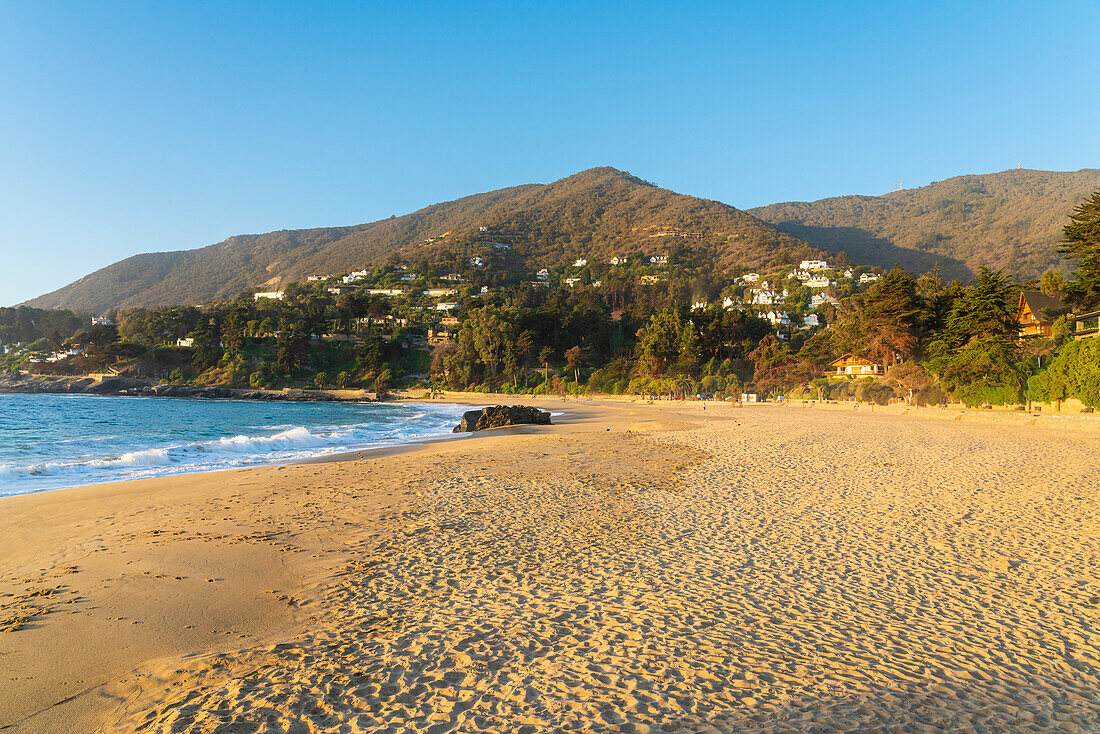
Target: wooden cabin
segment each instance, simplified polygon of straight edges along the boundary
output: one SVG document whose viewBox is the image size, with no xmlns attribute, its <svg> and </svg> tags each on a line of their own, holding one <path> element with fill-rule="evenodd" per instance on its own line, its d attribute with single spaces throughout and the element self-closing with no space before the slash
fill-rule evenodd
<svg viewBox="0 0 1100 734">
<path fill-rule="evenodd" d="M 885 373 L 885 367 L 861 356 L 847 354 L 830 363 L 825 375 L 833 377 L 879 377 Z"/>
<path fill-rule="evenodd" d="M 1030 337 L 1051 337 L 1053 322 L 1064 309 L 1064 304 L 1060 298 L 1045 295 L 1041 291 L 1029 290 L 1023 290 L 1020 295 L 1017 312 L 1018 333 L 1021 338 Z"/>
</svg>

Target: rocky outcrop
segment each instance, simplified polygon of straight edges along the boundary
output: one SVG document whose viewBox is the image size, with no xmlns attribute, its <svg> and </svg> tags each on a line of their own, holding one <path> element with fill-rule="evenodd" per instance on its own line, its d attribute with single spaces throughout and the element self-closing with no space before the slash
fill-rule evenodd
<svg viewBox="0 0 1100 734">
<path fill-rule="evenodd" d="M 111 376 L 100 379 L 87 377 L 33 375 L 28 373 L 0 373 L 0 393 L 76 393 L 152 397 L 179 397 L 213 399 L 224 398 L 258 400 L 293 401 L 333 401 L 341 399 L 325 392 L 298 389 L 276 390 L 264 390 L 246 389 L 218 386 L 200 386 L 155 384 L 149 380 Z M 360 402 L 369 401 L 367 397 L 360 395 L 350 399 Z"/>
<path fill-rule="evenodd" d="M 118 394 L 125 390 L 147 388 L 150 383 L 144 380 L 116 377 L 109 377 L 102 379 L 84 376 L 59 376 L 37 375 L 19 372 L 0 373 L 0 392 L 17 393 L 69 393 Z"/>
<path fill-rule="evenodd" d="M 465 412 L 459 425 L 453 429 L 453 433 L 464 432 L 471 432 L 507 426 L 526 424 L 551 425 L 550 413 L 533 407 L 525 406 L 507 406 L 499 405 Z"/>
</svg>

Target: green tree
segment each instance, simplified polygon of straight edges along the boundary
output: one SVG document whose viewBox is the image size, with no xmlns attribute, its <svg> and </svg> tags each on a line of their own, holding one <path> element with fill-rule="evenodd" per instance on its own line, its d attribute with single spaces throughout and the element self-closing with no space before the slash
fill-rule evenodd
<svg viewBox="0 0 1100 734">
<path fill-rule="evenodd" d="M 1057 297 L 1063 294 L 1065 287 L 1065 279 L 1057 270 L 1047 270 L 1042 275 L 1040 279 L 1040 289 L 1042 293 L 1048 296 Z"/>
<path fill-rule="evenodd" d="M 523 368 L 526 387 L 527 381 L 527 371 L 534 348 L 534 336 L 530 330 L 524 330 L 518 336 L 515 343 L 515 350 L 518 355 L 523 361 Z"/>
<path fill-rule="evenodd" d="M 836 326 L 836 334 L 830 338 L 837 342 L 840 351 L 863 355 L 887 366 L 914 357 L 920 342 L 922 303 L 917 291 L 917 283 L 907 272 L 895 267 L 864 293 L 857 294 L 846 300 Z"/>
<path fill-rule="evenodd" d="M 539 351 L 539 358 L 540 362 L 543 366 L 544 376 L 544 383 L 548 382 L 548 373 L 549 363 L 553 356 L 553 350 L 549 347 L 545 347 Z"/>
<path fill-rule="evenodd" d="M 494 306 L 486 306 L 472 312 L 463 323 L 461 331 L 467 332 L 482 364 L 487 368 L 489 375 L 496 375 L 508 336 L 508 326 L 501 316 L 500 310 Z"/>
<path fill-rule="evenodd" d="M 392 379 L 392 373 L 390 369 L 386 368 L 379 373 L 375 381 L 375 393 L 380 396 L 388 393 Z"/>
<path fill-rule="evenodd" d="M 204 318 L 198 322 L 191 334 L 193 341 L 192 364 L 197 372 L 202 372 L 216 365 L 223 353 L 220 329 L 217 318 Z"/>
<path fill-rule="evenodd" d="M 943 368 L 941 378 L 944 388 L 958 399 L 972 407 L 986 403 L 993 404 L 1009 404 L 1019 402 L 1026 376 L 1019 362 L 1019 353 L 1012 341 L 994 336 L 984 336 L 973 341 L 953 355 Z"/>
<path fill-rule="evenodd" d="M 277 337 L 276 350 L 276 364 L 285 374 L 292 374 L 302 368 L 308 359 L 309 353 L 309 333 L 305 322 L 288 320 L 281 323 L 281 329 Z"/>
<path fill-rule="evenodd" d="M 520 365 L 514 343 L 508 341 L 505 345 L 503 357 L 503 362 L 504 374 L 512 379 L 513 386 L 518 387 L 518 378 L 520 370 Z"/>
<path fill-rule="evenodd" d="M 753 384 L 758 392 L 767 394 L 782 386 L 789 384 L 793 381 L 802 382 L 799 366 L 799 360 L 791 354 L 788 344 L 769 334 L 748 357 L 754 365 Z"/>
<path fill-rule="evenodd" d="M 587 363 L 588 355 L 585 349 L 578 345 L 571 348 L 565 352 L 564 356 L 568 365 L 574 372 L 575 378 L 575 382 L 579 383 L 579 374 L 581 367 Z"/>
<path fill-rule="evenodd" d="M 651 317 L 647 325 L 637 333 L 637 347 L 639 360 L 643 362 L 651 374 L 659 378 L 663 376 L 672 362 L 680 355 L 683 324 L 677 311 L 666 308 Z"/>
<path fill-rule="evenodd" d="M 1076 261 L 1076 270 L 1071 280 L 1065 285 L 1065 291 L 1072 303 L 1084 310 L 1091 310 L 1100 307 L 1100 191 L 1097 191 L 1088 199 L 1078 206 L 1070 217 L 1071 222 L 1063 228 L 1063 245 L 1057 250 L 1066 259 Z"/>
</svg>

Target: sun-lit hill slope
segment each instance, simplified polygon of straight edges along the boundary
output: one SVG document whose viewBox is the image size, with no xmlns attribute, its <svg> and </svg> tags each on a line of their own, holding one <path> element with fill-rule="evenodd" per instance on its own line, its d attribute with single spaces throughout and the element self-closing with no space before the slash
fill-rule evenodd
<svg viewBox="0 0 1100 734">
<path fill-rule="evenodd" d="M 1001 268 L 1024 278 L 1036 277 L 1049 268 L 1065 267 L 1055 251 L 1064 226 L 1074 207 L 1100 186 L 1100 169 L 1084 169 L 1071 172 L 1011 170 L 990 174 L 961 176 L 913 189 L 897 191 L 880 196 L 840 196 L 812 202 L 779 203 L 748 210 L 752 214 L 810 243 L 836 252 L 844 251 L 856 262 L 887 267 L 897 263 L 914 273 L 930 270 L 938 263 L 945 276 L 968 278 L 980 267 Z"/>
<path fill-rule="evenodd" d="M 496 190 L 430 206 L 410 214 L 356 226 L 280 231 L 257 235 L 241 235 L 197 250 L 137 255 L 104 268 L 58 290 L 27 302 L 31 306 L 103 312 L 112 308 L 205 302 L 233 296 L 248 288 L 273 287 L 314 274 L 334 274 L 386 261 L 389 257 L 412 263 L 433 250 L 422 244 L 434 238 L 449 243 L 498 241 L 509 244 L 526 266 L 554 265 L 580 257 L 604 258 L 636 252 L 663 253 L 680 241 L 711 251 L 719 268 L 738 266 L 757 268 L 821 254 L 819 250 L 727 204 L 670 192 L 614 168 L 594 168 L 545 185 L 531 184 Z"/>
</svg>

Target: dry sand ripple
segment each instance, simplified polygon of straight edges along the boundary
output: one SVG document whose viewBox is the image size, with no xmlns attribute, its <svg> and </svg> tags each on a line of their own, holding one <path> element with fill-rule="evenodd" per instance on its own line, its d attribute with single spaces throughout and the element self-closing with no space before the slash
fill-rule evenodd
<svg viewBox="0 0 1100 734">
<path fill-rule="evenodd" d="M 636 431 L 511 438 L 456 462 L 454 454 L 410 460 L 404 482 L 417 501 L 384 518 L 385 538 L 352 536 L 345 567 L 319 588 L 306 631 L 285 643 L 150 668 L 131 689 L 121 688 L 117 729 L 172 732 L 341 731 L 1094 731 L 1100 728 L 1100 524 L 1098 517 L 1100 435 L 811 410 L 753 408 L 690 430 L 642 434 Z M 380 462 L 363 462 L 350 475 L 367 488 Z"/>
</svg>

